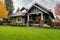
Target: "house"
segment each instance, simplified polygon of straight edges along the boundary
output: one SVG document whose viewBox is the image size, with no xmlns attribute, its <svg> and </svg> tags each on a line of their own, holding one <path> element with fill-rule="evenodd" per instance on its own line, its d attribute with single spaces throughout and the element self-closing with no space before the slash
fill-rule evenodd
<svg viewBox="0 0 60 40">
<path fill-rule="evenodd" d="M 54 21 L 54 26 L 56 27 L 60 26 L 60 20 L 56 19 Z"/>
<path fill-rule="evenodd" d="M 11 18 L 21 23 L 26 25 L 27 26 L 38 26 L 43 27 L 43 25 L 48 23 L 48 19 L 50 18 L 51 22 L 53 18 L 54 20 L 54 16 L 52 12 L 46 8 L 37 3 L 33 4 L 29 9 L 24 8 L 23 7 L 21 12 L 21 10 L 18 12 L 10 16 L 10 18 Z M 26 10 L 26 12 L 24 11 L 22 10 Z M 23 11 L 23 12 L 22 13 L 22 11 Z"/>
<path fill-rule="evenodd" d="M 24 17 L 26 13 L 26 11 L 27 9 L 23 7 L 20 11 L 19 7 L 16 12 L 16 13 L 13 14 L 9 16 L 9 19 L 14 22 L 21 23 L 25 24 Z"/>
<path fill-rule="evenodd" d="M 53 22 L 54 22 L 54 27 L 56 27 L 60 26 L 60 19 L 57 17 L 56 17 Z"/>
</svg>

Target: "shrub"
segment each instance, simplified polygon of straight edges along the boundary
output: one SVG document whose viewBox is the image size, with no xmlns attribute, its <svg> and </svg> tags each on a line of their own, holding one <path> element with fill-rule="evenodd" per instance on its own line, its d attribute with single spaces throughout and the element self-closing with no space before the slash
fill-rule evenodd
<svg viewBox="0 0 60 40">
<path fill-rule="evenodd" d="M 53 27 L 53 23 L 51 19 L 49 17 L 47 20 L 47 24 L 51 26 L 52 27 Z"/>
<path fill-rule="evenodd" d="M 46 28 L 50 28 L 50 26 L 46 24 L 44 24 L 43 27 Z"/>
<path fill-rule="evenodd" d="M 22 26 L 20 27 L 25 26 L 21 23 L 13 22 L 10 22 L 10 25 L 13 26 Z"/>
</svg>

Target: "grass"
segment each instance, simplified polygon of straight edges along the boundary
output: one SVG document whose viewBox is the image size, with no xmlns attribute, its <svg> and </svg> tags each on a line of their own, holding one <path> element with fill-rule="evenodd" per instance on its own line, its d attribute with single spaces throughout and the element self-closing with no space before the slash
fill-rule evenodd
<svg viewBox="0 0 60 40">
<path fill-rule="evenodd" d="M 0 40 L 60 40 L 60 30 L 58 29 L 49 29 L 41 28 L 37 28 L 25 27 L 17 27 L 5 26 L 0 26 Z"/>
</svg>

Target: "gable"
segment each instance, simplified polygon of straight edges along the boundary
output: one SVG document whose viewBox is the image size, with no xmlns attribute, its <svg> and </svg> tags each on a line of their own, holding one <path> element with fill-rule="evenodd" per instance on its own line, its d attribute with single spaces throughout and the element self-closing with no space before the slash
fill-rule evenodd
<svg viewBox="0 0 60 40">
<path fill-rule="evenodd" d="M 48 14 L 49 14 L 50 17 L 54 19 L 54 16 L 52 11 L 47 9 L 48 8 L 46 8 L 42 6 L 37 3 L 33 4 L 36 5 L 39 9 L 40 7 L 40 10 Z"/>
<path fill-rule="evenodd" d="M 35 13 L 40 12 L 42 11 L 34 6 L 27 12 L 30 13 Z"/>
<path fill-rule="evenodd" d="M 44 8 L 44 7 L 37 5 L 39 4 L 35 4 L 29 9 L 28 13 L 31 13 L 42 12 L 49 14 L 47 9 Z"/>
<path fill-rule="evenodd" d="M 29 9 L 27 13 L 35 13 L 33 14 L 38 13 L 42 12 L 47 14 L 52 18 L 54 18 L 54 16 L 52 12 L 44 7 L 36 3 L 34 4 L 33 5 L 30 9 Z"/>
</svg>

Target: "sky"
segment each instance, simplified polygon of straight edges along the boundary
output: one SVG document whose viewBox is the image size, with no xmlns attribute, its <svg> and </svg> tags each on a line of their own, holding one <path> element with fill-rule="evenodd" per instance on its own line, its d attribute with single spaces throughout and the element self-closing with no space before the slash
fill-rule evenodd
<svg viewBox="0 0 60 40">
<path fill-rule="evenodd" d="M 60 0 L 13 0 L 14 4 L 14 9 L 15 7 L 14 14 L 19 6 L 20 10 L 22 7 L 26 7 L 28 9 L 32 4 L 36 2 L 48 9 L 52 9 L 53 13 L 54 12 L 54 8 L 55 8 L 57 2 L 60 2 Z"/>
</svg>

